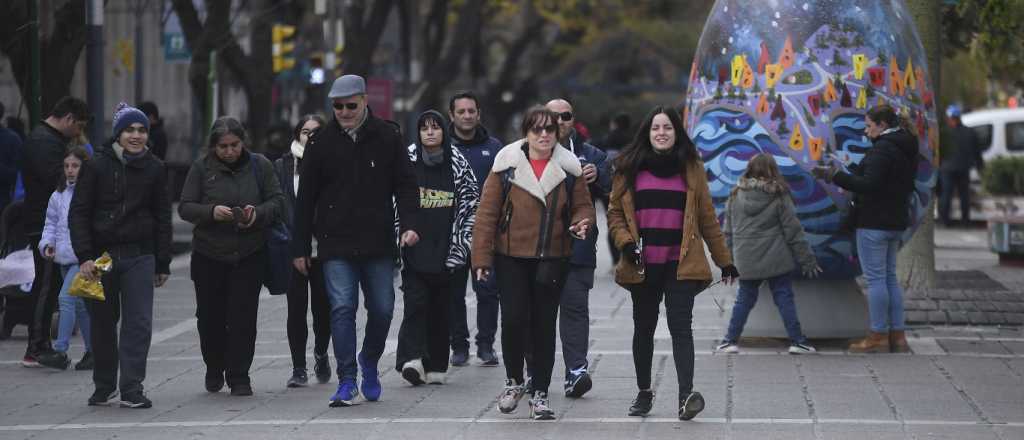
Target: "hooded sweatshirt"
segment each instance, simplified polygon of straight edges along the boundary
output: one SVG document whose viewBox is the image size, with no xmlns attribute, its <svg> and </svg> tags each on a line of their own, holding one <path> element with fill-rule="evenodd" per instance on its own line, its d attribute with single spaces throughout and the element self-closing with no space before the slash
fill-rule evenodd
<svg viewBox="0 0 1024 440">
<path fill-rule="evenodd" d="M 421 241 L 414 246 L 404 250 L 404 258 L 417 271 L 429 273 L 439 273 L 445 270 L 445 261 L 452 237 L 451 231 L 456 209 L 456 198 L 454 176 L 450 163 L 451 147 L 443 116 L 438 112 L 429 110 L 420 114 L 416 125 L 414 146 L 416 150 L 416 157 L 411 157 L 419 188 L 420 200 L 418 210 Z M 439 154 L 427 150 L 422 143 L 419 134 L 419 128 L 428 114 L 436 117 L 441 126 L 442 136 Z"/>
<path fill-rule="evenodd" d="M 723 231 L 742 280 L 763 280 L 792 272 L 798 265 L 805 272 L 817 267 L 816 259 L 804 235 L 803 229 L 795 214 L 795 207 L 787 188 L 777 182 L 756 179 L 740 178 L 736 192 L 728 199 L 724 220 Z"/>
<path fill-rule="evenodd" d="M 879 136 L 873 142 L 873 147 L 868 150 L 861 162 L 851 173 L 839 172 L 833 178 L 835 184 L 854 193 L 854 223 L 856 228 L 883 230 L 905 230 L 910 224 L 910 196 L 913 191 L 918 163 L 918 143 L 916 138 L 906 130 L 900 129 Z"/>
<path fill-rule="evenodd" d="M 451 135 L 454 131 L 454 127 L 450 125 L 445 135 L 450 135 L 452 145 L 458 148 L 460 152 L 468 161 L 472 168 L 473 173 L 477 182 L 481 187 L 493 167 L 494 161 L 498 153 L 504 146 L 499 140 L 489 135 L 488 131 L 481 125 L 478 125 L 472 139 L 467 141 Z"/>
</svg>

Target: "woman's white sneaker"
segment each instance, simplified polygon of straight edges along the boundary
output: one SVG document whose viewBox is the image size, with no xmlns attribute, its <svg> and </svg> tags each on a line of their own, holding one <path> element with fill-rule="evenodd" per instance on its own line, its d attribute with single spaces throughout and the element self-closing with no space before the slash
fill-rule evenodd
<svg viewBox="0 0 1024 440">
<path fill-rule="evenodd" d="M 501 395 L 499 396 L 498 409 L 501 413 L 508 414 L 514 412 L 524 394 L 524 389 L 522 385 L 516 385 L 514 379 L 511 378 L 506 380 L 505 386 Z"/>
<path fill-rule="evenodd" d="M 789 346 L 788 352 L 795 355 L 804 354 L 813 354 L 818 352 L 813 346 L 808 345 L 804 343 L 796 343 Z"/>
<path fill-rule="evenodd" d="M 532 398 L 528 401 L 530 409 L 530 417 L 534 420 L 552 420 L 556 418 L 553 411 L 549 406 L 548 396 L 547 398 L 547 392 L 537 391 Z"/>
<path fill-rule="evenodd" d="M 414 386 L 421 385 L 425 383 L 424 379 L 426 376 L 422 362 L 420 359 L 415 359 L 404 363 L 402 370 L 402 377 Z"/>
<path fill-rule="evenodd" d="M 446 383 L 446 372 L 426 372 L 426 382 L 429 384 L 442 385 Z"/>
<path fill-rule="evenodd" d="M 738 345 L 734 342 L 724 341 L 715 348 L 715 351 L 721 353 L 738 353 L 739 349 Z"/>
</svg>

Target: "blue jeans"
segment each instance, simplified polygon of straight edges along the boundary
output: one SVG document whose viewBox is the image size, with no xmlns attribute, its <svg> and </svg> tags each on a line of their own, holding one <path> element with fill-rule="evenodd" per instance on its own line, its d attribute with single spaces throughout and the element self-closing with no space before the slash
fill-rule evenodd
<svg viewBox="0 0 1024 440">
<path fill-rule="evenodd" d="M 740 280 L 736 301 L 733 307 L 730 321 L 725 341 L 736 342 L 742 333 L 750 312 L 757 302 L 760 284 L 767 281 L 773 296 L 774 303 L 778 309 L 791 343 L 796 344 L 806 343 L 806 338 L 802 333 L 797 314 L 790 274 L 786 274 L 763 280 Z"/>
<path fill-rule="evenodd" d="M 903 293 L 896 276 L 897 253 L 901 242 L 902 231 L 863 229 L 856 229 L 857 247 L 861 268 L 868 286 L 868 300 L 871 331 L 878 333 L 904 330 Z"/>
<path fill-rule="evenodd" d="M 54 350 L 60 352 L 67 352 L 76 321 L 83 337 L 86 353 L 91 351 L 90 328 L 90 319 L 83 298 L 70 296 L 68 292 L 74 277 L 79 271 L 79 266 L 74 264 L 59 267 L 63 277 L 63 283 L 59 295 L 59 322 L 57 339 L 54 343 Z"/>
<path fill-rule="evenodd" d="M 330 322 L 339 380 L 356 379 L 358 368 L 356 358 L 356 315 L 359 303 L 359 292 L 361 287 L 364 294 L 368 318 L 361 353 L 370 365 L 375 365 L 383 353 L 393 314 L 395 296 L 393 283 L 394 259 L 389 257 L 364 259 L 348 259 L 342 258 L 323 261 L 323 268 L 326 290 L 331 309 Z"/>
</svg>

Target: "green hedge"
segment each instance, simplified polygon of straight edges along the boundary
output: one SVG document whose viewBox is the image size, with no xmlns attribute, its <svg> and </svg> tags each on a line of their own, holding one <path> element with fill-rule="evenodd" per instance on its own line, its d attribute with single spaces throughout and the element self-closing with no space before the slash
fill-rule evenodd
<svg viewBox="0 0 1024 440">
<path fill-rule="evenodd" d="M 1019 196 L 1024 195 L 1024 157 L 999 157 L 986 162 L 982 176 L 982 184 L 984 189 L 991 195 L 1002 195 Z"/>
</svg>

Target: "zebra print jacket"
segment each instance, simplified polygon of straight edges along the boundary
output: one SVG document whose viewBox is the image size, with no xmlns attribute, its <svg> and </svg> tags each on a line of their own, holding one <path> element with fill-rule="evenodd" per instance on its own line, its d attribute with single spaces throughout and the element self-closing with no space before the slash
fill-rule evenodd
<svg viewBox="0 0 1024 440">
<path fill-rule="evenodd" d="M 475 225 L 475 219 L 480 197 L 477 182 L 468 161 L 457 149 L 447 145 L 446 154 L 450 159 L 456 196 L 456 211 L 452 227 L 452 238 L 450 242 L 448 255 L 445 262 L 446 267 L 452 270 L 469 264 L 469 254 L 471 247 L 473 229 Z M 416 164 L 420 159 L 420 152 L 418 146 L 414 143 L 408 146 L 408 156 L 411 163 Z M 400 239 L 399 228 L 399 220 L 396 204 L 395 215 L 395 236 Z"/>
</svg>

